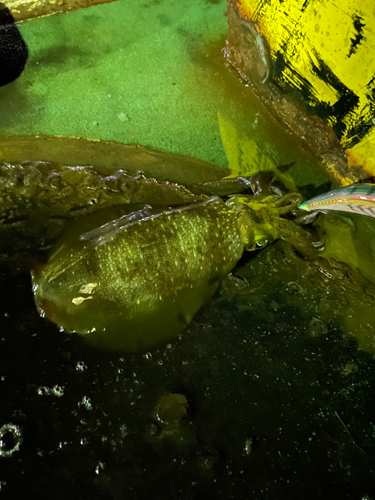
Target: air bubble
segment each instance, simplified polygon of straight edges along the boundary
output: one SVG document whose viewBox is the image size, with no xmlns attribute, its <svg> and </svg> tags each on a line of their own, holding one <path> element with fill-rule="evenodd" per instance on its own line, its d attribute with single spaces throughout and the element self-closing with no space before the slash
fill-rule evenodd
<svg viewBox="0 0 375 500">
<path fill-rule="evenodd" d="M 297 293 L 304 294 L 305 292 L 305 291 L 298 282 L 294 281 L 290 281 L 291 282 L 288 282 L 286 290 L 291 295 L 299 294 Z"/>
<path fill-rule="evenodd" d="M 87 367 L 86 364 L 82 361 L 77 361 L 76 366 L 76 370 L 79 371 L 83 371 L 88 368 Z"/>
<path fill-rule="evenodd" d="M 43 396 L 49 396 L 62 397 L 64 394 L 64 387 L 62 386 L 56 385 L 52 387 L 41 386 L 37 388 L 37 391 L 38 395 Z"/>
<path fill-rule="evenodd" d="M 91 399 L 87 396 L 83 396 L 82 400 L 78 402 L 78 406 L 83 406 L 85 409 L 90 411 L 93 408 L 92 405 Z"/>
<path fill-rule="evenodd" d="M 252 453 L 253 449 L 253 438 L 247 438 L 246 440 L 245 438 L 244 453 L 245 455 L 249 455 Z"/>
<path fill-rule="evenodd" d="M 0 429 L 0 456 L 5 457 L 11 456 L 14 452 L 19 451 L 22 440 L 22 435 L 20 427 L 11 423 L 3 425 Z"/>
<path fill-rule="evenodd" d="M 328 332 L 328 327 L 326 323 L 322 320 L 318 318 L 314 317 L 310 320 L 308 327 L 308 329 L 310 337 L 316 338 L 327 334 Z"/>
</svg>

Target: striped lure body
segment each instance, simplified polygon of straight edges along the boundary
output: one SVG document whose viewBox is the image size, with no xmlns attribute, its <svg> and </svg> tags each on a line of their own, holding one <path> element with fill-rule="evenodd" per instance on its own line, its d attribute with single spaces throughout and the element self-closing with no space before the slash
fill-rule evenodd
<svg viewBox="0 0 375 500">
<path fill-rule="evenodd" d="M 348 212 L 373 217 L 375 217 L 375 184 L 358 183 L 336 189 L 324 194 L 311 199 L 303 203 L 299 207 L 300 209 L 308 211 L 323 211 L 334 210 Z"/>
</svg>

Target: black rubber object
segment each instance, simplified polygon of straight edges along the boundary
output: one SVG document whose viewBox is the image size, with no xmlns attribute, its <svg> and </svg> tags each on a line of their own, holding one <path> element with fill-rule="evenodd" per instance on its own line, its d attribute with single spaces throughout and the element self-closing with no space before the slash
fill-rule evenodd
<svg viewBox="0 0 375 500">
<path fill-rule="evenodd" d="M 24 69 L 28 55 L 28 49 L 16 25 L 13 17 L 9 9 L 4 4 L 0 3 L 0 86 L 4 86 L 18 78 Z"/>
</svg>

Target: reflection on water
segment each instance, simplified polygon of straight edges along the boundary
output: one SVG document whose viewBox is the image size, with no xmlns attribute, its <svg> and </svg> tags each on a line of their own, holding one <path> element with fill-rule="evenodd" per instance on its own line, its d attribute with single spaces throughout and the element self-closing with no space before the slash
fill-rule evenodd
<svg viewBox="0 0 375 500">
<path fill-rule="evenodd" d="M 2 415 L 23 429 L 23 441 L 19 453 L 3 459 L 0 477 L 10 491 L 28 492 L 42 499 L 69 495 L 82 498 L 144 498 L 151 490 L 155 499 L 176 498 L 265 498 L 275 498 L 296 497 L 302 490 L 304 498 L 358 498 L 373 494 L 375 435 L 372 419 L 374 404 L 374 358 L 359 349 L 341 326 L 346 304 L 340 283 L 336 282 L 326 288 L 318 267 L 301 259 L 284 244 L 279 243 L 260 252 L 252 259 L 243 261 L 180 337 L 153 350 L 122 356 L 110 355 L 86 348 L 76 336 L 68 336 L 38 316 L 35 309 L 28 276 L 9 277 L 2 275 L 1 351 L 0 362 L 2 369 Z M 19 459 L 25 473 L 19 478 Z"/>
</svg>

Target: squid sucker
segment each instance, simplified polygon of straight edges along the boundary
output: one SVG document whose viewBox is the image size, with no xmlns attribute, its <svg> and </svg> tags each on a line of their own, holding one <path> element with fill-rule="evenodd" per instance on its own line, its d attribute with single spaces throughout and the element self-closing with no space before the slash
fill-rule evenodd
<svg viewBox="0 0 375 500">
<path fill-rule="evenodd" d="M 77 223 L 56 245 L 47 263 L 32 270 L 32 280 L 38 311 L 64 330 L 81 334 L 91 343 L 103 349 L 115 351 L 130 351 L 145 349 L 179 334 L 202 306 L 216 291 L 223 277 L 232 270 L 246 249 L 250 250 L 281 237 L 302 246 L 306 240 L 306 230 L 279 216 L 301 203 L 294 193 L 283 197 L 271 196 L 258 200 L 256 196 L 232 197 L 226 202 L 217 197 L 210 197 L 201 202 L 173 207 L 155 207 L 147 206 L 119 217 L 110 210 L 105 214 L 106 222 L 100 225 L 98 219 Z"/>
</svg>

